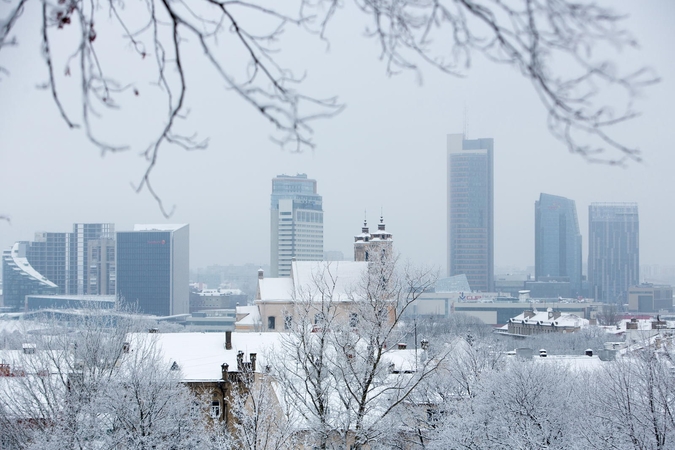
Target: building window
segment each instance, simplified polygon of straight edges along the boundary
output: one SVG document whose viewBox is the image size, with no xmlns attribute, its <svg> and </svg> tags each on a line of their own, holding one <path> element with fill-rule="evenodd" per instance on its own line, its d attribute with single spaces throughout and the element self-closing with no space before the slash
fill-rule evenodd
<svg viewBox="0 0 675 450">
<path fill-rule="evenodd" d="M 288 315 L 287 314 L 284 318 L 284 329 L 286 330 L 290 330 L 292 327 L 292 320 L 293 320 L 292 316 Z"/>
<path fill-rule="evenodd" d="M 315 315 L 315 319 L 314 323 L 317 324 L 322 324 L 324 321 L 325 317 L 323 313 L 318 313 Z"/>
<path fill-rule="evenodd" d="M 353 328 L 357 327 L 359 321 L 357 313 L 350 313 L 349 320 L 349 325 L 352 329 Z"/>
<path fill-rule="evenodd" d="M 275 316 L 268 316 L 268 324 L 267 328 L 270 330 L 274 330 L 275 328 Z"/>
<path fill-rule="evenodd" d="M 219 401 L 212 401 L 211 409 L 210 412 L 211 418 L 215 419 L 219 419 L 220 417 L 220 405 Z"/>
</svg>

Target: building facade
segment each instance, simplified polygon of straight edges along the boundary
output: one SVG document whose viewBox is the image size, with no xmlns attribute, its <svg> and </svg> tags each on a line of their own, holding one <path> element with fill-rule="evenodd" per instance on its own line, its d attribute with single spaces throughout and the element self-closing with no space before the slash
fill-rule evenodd
<svg viewBox="0 0 675 450">
<path fill-rule="evenodd" d="M 594 203 L 589 206 L 589 243 L 588 272 L 590 292 L 590 296 L 599 301 L 614 303 L 623 303 L 627 301 L 628 288 L 639 284 L 639 230 L 638 207 L 636 203 Z"/>
<path fill-rule="evenodd" d="M 563 197 L 541 193 L 539 200 L 535 202 L 535 281 L 540 282 L 550 281 L 561 282 L 569 282 L 569 296 L 576 297 L 581 295 L 582 269 L 582 240 L 574 201 Z"/>
<path fill-rule="evenodd" d="M 271 209 L 271 246 L 270 250 L 271 260 L 270 269 L 272 277 L 290 277 L 292 260 L 303 261 L 321 261 L 323 257 L 323 219 L 322 198 L 317 192 L 317 180 L 309 179 L 306 174 L 299 174 L 295 176 L 280 175 L 272 180 Z"/>
<path fill-rule="evenodd" d="M 493 286 L 494 268 L 494 246 L 493 163 L 493 139 L 466 140 L 462 134 L 452 134 L 447 136 L 447 174 L 448 250 L 448 276 L 465 274 L 473 291 L 491 291 Z"/>
<path fill-rule="evenodd" d="M 120 303 L 137 309 L 139 313 L 165 316 L 189 313 L 189 224 L 177 225 L 167 224 L 165 225 L 135 225 L 134 231 L 117 232 L 116 270 L 116 296 Z"/>
<path fill-rule="evenodd" d="M 59 294 L 78 295 L 106 295 L 114 293 L 114 285 L 111 291 L 108 287 L 110 283 L 114 284 L 114 223 L 75 223 L 72 232 L 36 232 L 34 241 L 29 243 L 26 253 L 27 259 L 35 269 L 57 285 Z M 111 242 L 106 246 L 112 254 L 102 260 L 89 261 L 92 254 L 89 249 L 90 244 L 99 245 L 102 239 Z M 96 279 L 90 280 L 90 276 Z"/>
<path fill-rule="evenodd" d="M 669 285 L 658 285 L 649 283 L 645 283 L 638 286 L 633 286 L 629 288 L 628 295 L 628 309 L 632 312 L 648 312 L 673 311 L 673 288 Z"/>
<path fill-rule="evenodd" d="M 116 288 L 116 279 L 115 250 L 116 244 L 114 239 L 106 238 L 88 241 L 87 258 L 87 277 L 86 294 L 91 295 L 114 295 Z"/>
<path fill-rule="evenodd" d="M 16 242 L 10 250 L 3 251 L 2 260 L 3 288 L 3 306 L 14 311 L 20 311 L 25 309 L 25 300 L 27 295 L 34 294 L 48 294 L 53 295 L 58 293 L 58 286 L 36 270 L 28 261 L 26 257 L 26 251 L 29 246 L 28 242 Z"/>
</svg>

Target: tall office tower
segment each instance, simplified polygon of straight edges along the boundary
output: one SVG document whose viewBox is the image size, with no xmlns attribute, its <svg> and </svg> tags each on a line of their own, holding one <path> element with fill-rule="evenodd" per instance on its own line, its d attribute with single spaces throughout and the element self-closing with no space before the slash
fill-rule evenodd
<svg viewBox="0 0 675 450">
<path fill-rule="evenodd" d="M 16 242 L 10 250 L 3 251 L 2 260 L 3 286 L 3 302 L 5 307 L 8 307 L 15 311 L 24 310 L 25 295 L 36 294 L 58 294 L 58 286 L 36 270 L 28 261 L 26 257 L 26 251 L 29 245 L 27 242 Z"/>
<path fill-rule="evenodd" d="M 627 299 L 627 294 L 629 287 L 639 284 L 639 231 L 638 208 L 637 203 L 594 203 L 589 206 L 589 246 L 588 267 L 589 285 L 591 290 L 590 295 L 597 300 L 614 303 L 625 303 Z"/>
<path fill-rule="evenodd" d="M 582 240 L 579 228 L 575 204 L 573 200 L 562 197 L 542 193 L 539 200 L 535 202 L 535 281 L 565 281 L 570 283 L 570 295 L 575 296 L 581 295 L 582 261 Z"/>
<path fill-rule="evenodd" d="M 134 231 L 117 233 L 116 267 L 116 293 L 119 303 L 138 309 L 139 313 L 163 316 L 189 313 L 189 225 L 185 224 L 178 225 L 167 224 L 165 225 L 135 225 Z"/>
<path fill-rule="evenodd" d="M 448 276 L 465 274 L 472 291 L 489 291 L 493 289 L 494 261 L 493 236 L 494 232 L 493 177 L 493 139 L 465 140 L 462 134 L 452 134 L 447 136 L 447 162 L 448 254 Z"/>
<path fill-rule="evenodd" d="M 291 272 L 291 264 L 294 259 L 298 261 L 321 261 L 323 257 L 323 219 L 322 198 L 317 192 L 317 180 L 309 179 L 306 174 L 299 174 L 295 176 L 279 175 L 272 180 L 271 209 L 271 265 L 271 277 L 289 277 Z"/>
</svg>

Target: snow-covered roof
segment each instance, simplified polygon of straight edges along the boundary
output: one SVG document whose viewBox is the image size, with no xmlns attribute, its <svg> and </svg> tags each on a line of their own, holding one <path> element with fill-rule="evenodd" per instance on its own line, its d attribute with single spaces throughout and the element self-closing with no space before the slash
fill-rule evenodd
<svg viewBox="0 0 675 450">
<path fill-rule="evenodd" d="M 259 280 L 259 285 L 260 299 L 264 301 L 276 301 L 287 302 L 292 300 L 293 296 L 293 282 L 291 278 L 285 277 L 287 278 L 265 278 Z"/>
<path fill-rule="evenodd" d="M 28 276 L 46 286 L 52 287 L 56 288 L 58 286 L 37 271 L 37 270 L 32 267 L 25 256 L 19 256 L 20 254 L 19 249 L 20 243 L 16 242 L 9 253 L 12 261 L 9 264 L 12 270 L 21 271 L 26 276 Z"/>
<path fill-rule="evenodd" d="M 244 361 L 249 361 L 250 353 L 257 353 L 256 372 L 262 372 L 266 364 L 265 356 L 272 353 L 274 348 L 280 348 L 280 341 L 285 336 L 281 333 L 244 333 L 232 332 L 232 350 L 225 350 L 225 333 L 165 333 L 151 334 L 161 352 L 168 368 L 176 361 L 180 369 L 184 381 L 213 381 L 220 380 L 222 376 L 221 367 L 223 363 L 229 364 L 229 371 L 237 371 L 237 352 L 244 351 Z M 148 334 L 137 335 L 130 338 L 132 352 L 134 339 L 142 339 Z"/>
<path fill-rule="evenodd" d="M 134 231 L 175 231 L 187 226 L 189 224 L 134 224 Z"/>
<path fill-rule="evenodd" d="M 596 355 L 591 356 L 581 355 L 549 355 L 545 357 L 534 356 L 533 360 L 538 364 L 551 364 L 564 366 L 573 371 L 579 372 L 582 371 L 596 371 L 602 368 L 605 363 Z"/>
<path fill-rule="evenodd" d="M 277 278 L 264 278 L 259 280 L 259 302 L 289 302 L 297 299 L 318 298 L 320 289 L 331 288 L 333 300 L 338 301 L 348 301 L 352 299 L 351 295 L 368 269 L 368 262 L 338 261 L 292 261 L 291 277 Z"/>
<path fill-rule="evenodd" d="M 536 310 L 530 311 L 526 311 L 510 319 L 509 322 L 520 322 L 531 325 L 555 326 L 560 327 L 587 327 L 589 324 L 589 320 L 581 318 L 574 314 L 563 313 L 558 317 L 556 319 L 555 315 L 549 314 L 553 311 L 540 311 Z"/>
<path fill-rule="evenodd" d="M 236 312 L 237 316 L 241 315 L 245 315 L 242 319 L 237 321 L 236 324 L 243 325 L 255 325 L 261 323 L 261 319 L 258 306 L 254 305 L 249 306 L 236 306 Z"/>
<path fill-rule="evenodd" d="M 351 294 L 362 280 L 368 269 L 368 262 L 344 261 L 293 261 L 291 275 L 293 292 L 297 298 L 306 298 L 309 294 L 313 298 L 318 295 L 318 287 L 322 285 L 334 287 L 332 295 L 334 300 L 341 301 L 351 300 Z"/>
</svg>

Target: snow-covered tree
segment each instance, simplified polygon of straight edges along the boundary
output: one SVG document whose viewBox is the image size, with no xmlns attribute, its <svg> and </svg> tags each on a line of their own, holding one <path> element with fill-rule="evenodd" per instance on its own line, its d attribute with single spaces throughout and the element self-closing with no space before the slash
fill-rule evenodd
<svg viewBox="0 0 675 450">
<path fill-rule="evenodd" d="M 14 351 L 8 361 L 14 376 L 5 378 L 0 388 L 0 422 L 8 425 L 11 441 L 19 444 L 17 448 L 51 449 L 146 448 L 167 448 L 204 447 L 207 443 L 203 405 L 181 382 L 179 373 L 166 366 L 155 347 L 152 333 L 128 343 L 130 331 L 136 331 L 132 317 L 96 310 L 85 313 L 66 324 L 55 320 L 48 320 L 37 324 L 37 329 L 23 337 L 28 341 L 22 350 Z"/>
</svg>

